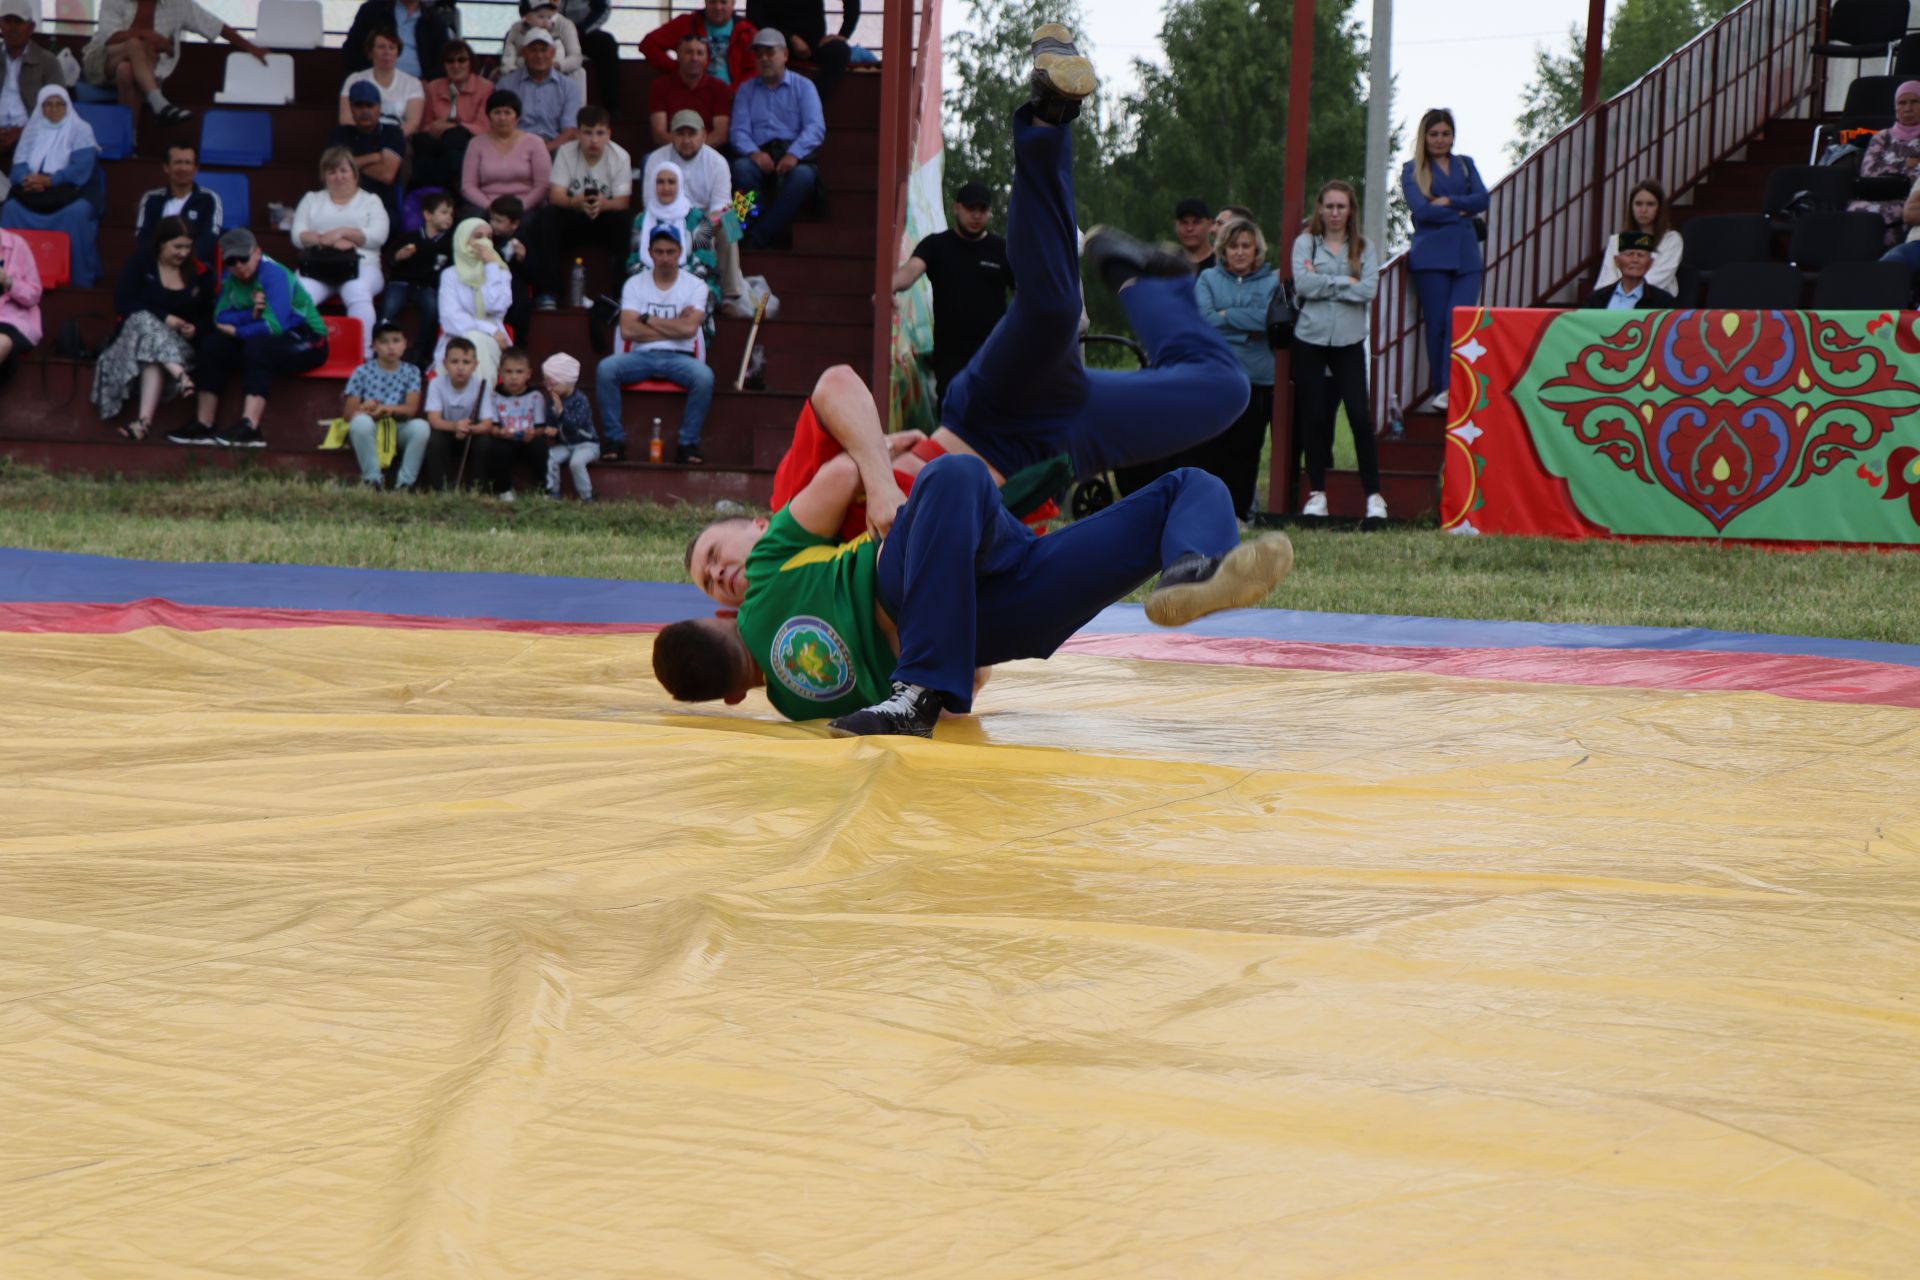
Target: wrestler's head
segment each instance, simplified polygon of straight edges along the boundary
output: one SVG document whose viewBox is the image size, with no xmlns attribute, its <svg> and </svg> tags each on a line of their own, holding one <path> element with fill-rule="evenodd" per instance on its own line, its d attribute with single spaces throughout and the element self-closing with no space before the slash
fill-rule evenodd
<svg viewBox="0 0 1920 1280">
<path fill-rule="evenodd" d="M 693 702 L 723 700 L 730 705 L 741 701 L 748 690 L 759 683 L 759 674 L 731 618 L 695 618 L 670 624 L 655 637 L 652 652 L 653 669 L 658 682 L 676 701 Z"/>
<path fill-rule="evenodd" d="M 747 585 L 744 566 L 755 545 L 768 526 L 767 518 L 731 517 L 709 524 L 689 541 L 685 555 L 685 565 L 692 583 L 719 604 L 736 608 L 743 602 Z"/>
</svg>

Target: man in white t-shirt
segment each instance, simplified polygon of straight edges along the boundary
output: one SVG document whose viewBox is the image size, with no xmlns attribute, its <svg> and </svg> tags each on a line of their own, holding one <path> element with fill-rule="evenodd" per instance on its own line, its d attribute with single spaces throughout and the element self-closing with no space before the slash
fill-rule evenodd
<svg viewBox="0 0 1920 1280">
<path fill-rule="evenodd" d="M 568 269 L 586 246 L 599 246 L 611 255 L 615 280 L 623 276 L 633 227 L 631 154 L 611 140 L 611 117 L 603 106 L 583 106 L 577 115 L 577 137 L 554 151 L 546 210 L 539 216 L 538 254 L 533 264 L 536 310 L 553 310 Z"/>
<path fill-rule="evenodd" d="M 681 231 L 663 224 L 654 226 L 646 248 L 653 269 L 631 276 L 623 289 L 618 327 L 625 352 L 601 360 L 596 371 L 596 391 L 602 417 L 602 434 L 609 446 L 602 456 L 624 452 L 625 433 L 621 418 L 621 389 L 630 382 L 661 378 L 687 388 L 687 400 L 674 457 L 677 464 L 701 466 L 700 435 L 714 390 L 713 372 L 694 354 L 706 312 L 707 286 L 695 276 L 680 270 Z"/>
<path fill-rule="evenodd" d="M 732 201 L 732 171 L 725 158 L 707 144 L 705 125 L 697 112 L 690 109 L 679 111 L 671 120 L 671 144 L 659 147 L 647 156 L 643 190 L 652 191 L 655 171 L 661 164 L 671 162 L 679 168 L 683 177 L 681 189 L 692 207 L 710 212 L 724 210 Z M 714 245 L 716 264 L 729 314 L 751 314 L 750 310 L 738 311 L 746 291 L 739 265 L 738 245 L 716 229 Z"/>
</svg>

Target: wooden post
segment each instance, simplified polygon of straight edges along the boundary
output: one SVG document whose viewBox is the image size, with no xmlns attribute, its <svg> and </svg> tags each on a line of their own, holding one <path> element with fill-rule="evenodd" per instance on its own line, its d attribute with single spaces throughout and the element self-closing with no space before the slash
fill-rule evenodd
<svg viewBox="0 0 1920 1280">
<path fill-rule="evenodd" d="M 912 37 L 913 0 L 886 0 L 883 19 L 877 189 L 875 218 L 876 238 L 873 283 L 873 333 L 869 382 L 882 422 L 889 423 L 891 407 L 893 300 L 891 284 L 904 218 L 903 198 L 906 169 L 901 159 L 904 147 L 911 147 L 910 125 L 915 49 Z"/>
<path fill-rule="evenodd" d="M 1290 51 L 1290 71 L 1287 104 L 1287 136 L 1281 234 L 1277 246 L 1282 280 L 1289 278 L 1292 243 L 1301 229 L 1306 199 L 1306 170 L 1312 72 L 1314 0 L 1293 0 L 1294 20 Z M 1269 511 L 1285 514 L 1293 511 L 1296 482 L 1293 463 L 1294 447 L 1293 398 L 1290 377 L 1290 353 L 1283 349 L 1274 353 L 1275 373 L 1269 473 Z"/>
<path fill-rule="evenodd" d="M 1605 28 L 1605 0 L 1589 0 L 1589 9 L 1579 110 L 1582 115 L 1593 109 L 1598 99 Z"/>
</svg>

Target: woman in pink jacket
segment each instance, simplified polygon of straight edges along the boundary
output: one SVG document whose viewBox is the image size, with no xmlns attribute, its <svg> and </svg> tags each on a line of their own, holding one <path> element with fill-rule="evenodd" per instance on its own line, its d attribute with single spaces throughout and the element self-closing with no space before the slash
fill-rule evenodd
<svg viewBox="0 0 1920 1280">
<path fill-rule="evenodd" d="M 36 263 L 27 242 L 11 231 L 0 230 L 0 387 L 12 378 L 20 356 L 31 351 L 42 340 L 42 325 L 39 306 L 42 289 Z"/>
</svg>

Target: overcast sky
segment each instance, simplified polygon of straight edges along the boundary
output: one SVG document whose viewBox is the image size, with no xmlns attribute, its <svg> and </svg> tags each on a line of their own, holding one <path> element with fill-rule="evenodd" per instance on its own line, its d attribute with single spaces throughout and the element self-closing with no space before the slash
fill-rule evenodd
<svg viewBox="0 0 1920 1280">
<path fill-rule="evenodd" d="M 1410 137 L 1412 124 L 1427 107 L 1444 106 L 1453 110 L 1459 126 L 1459 148 L 1474 158 L 1489 183 L 1509 170 L 1506 149 L 1514 136 L 1522 89 L 1531 77 L 1535 49 L 1540 46 L 1563 47 L 1569 25 L 1586 21 L 1587 0 L 1400 0 L 1395 6 L 1392 46 L 1393 69 L 1399 83 L 1393 113 Z M 1162 62 L 1158 39 L 1163 0 L 1087 0 L 1088 34 L 1103 77 L 1126 92 L 1135 86 L 1128 66 L 1134 56 Z M 964 28 L 968 13 L 965 0 L 944 0 L 946 30 Z M 1353 13 L 1364 29 L 1371 25 L 1372 0 L 1352 0 Z"/>
</svg>

